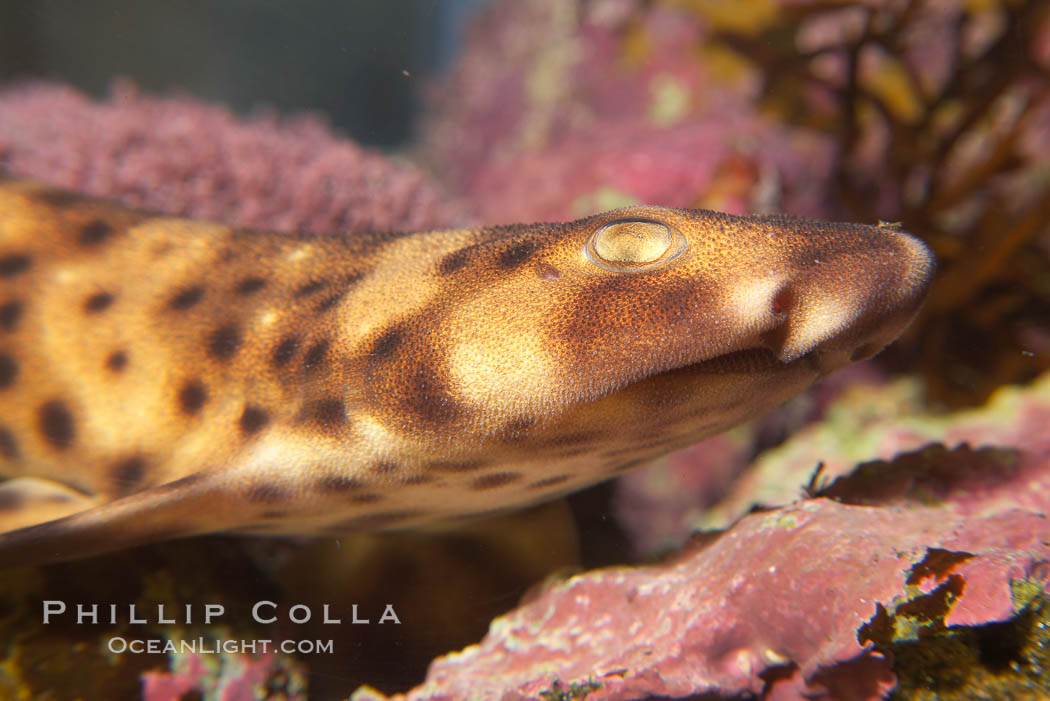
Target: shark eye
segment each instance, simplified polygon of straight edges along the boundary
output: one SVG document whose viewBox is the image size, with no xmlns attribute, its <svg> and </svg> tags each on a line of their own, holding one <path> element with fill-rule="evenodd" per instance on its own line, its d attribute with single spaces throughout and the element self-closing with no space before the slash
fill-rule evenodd
<svg viewBox="0 0 1050 701">
<path fill-rule="evenodd" d="M 608 223 L 597 230 L 590 238 L 585 249 L 588 259 L 598 267 L 615 272 L 638 272 L 653 269 L 664 265 L 680 255 L 686 246 L 686 240 L 679 232 L 660 222 L 638 219 L 626 219 Z"/>
</svg>

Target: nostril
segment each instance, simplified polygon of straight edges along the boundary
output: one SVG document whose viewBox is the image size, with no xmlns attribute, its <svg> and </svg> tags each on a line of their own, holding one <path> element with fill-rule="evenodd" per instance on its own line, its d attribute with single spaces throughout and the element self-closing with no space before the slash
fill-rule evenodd
<svg viewBox="0 0 1050 701">
<path fill-rule="evenodd" d="M 785 286 L 776 293 L 773 298 L 771 304 L 771 308 L 774 314 L 779 316 L 787 314 L 794 305 L 794 290 L 789 286 Z"/>
<path fill-rule="evenodd" d="M 881 344 L 873 343 L 866 343 L 859 346 L 850 354 L 850 362 L 858 362 L 872 357 L 878 353 L 882 348 Z"/>
</svg>

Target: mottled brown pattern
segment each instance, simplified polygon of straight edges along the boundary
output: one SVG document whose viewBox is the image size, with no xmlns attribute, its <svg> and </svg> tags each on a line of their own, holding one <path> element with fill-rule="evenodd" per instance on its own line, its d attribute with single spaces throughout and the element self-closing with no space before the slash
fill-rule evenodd
<svg viewBox="0 0 1050 701">
<path fill-rule="evenodd" d="M 317 489 L 322 492 L 327 493 L 333 492 L 338 493 L 353 491 L 361 489 L 367 486 L 367 482 L 359 478 L 343 475 L 328 475 L 319 480 L 317 484 Z"/>
<path fill-rule="evenodd" d="M 523 477 L 523 474 L 516 472 L 499 472 L 481 476 L 472 481 L 470 484 L 471 489 L 478 490 L 487 490 L 505 486 L 512 483 L 520 481 Z"/>
<path fill-rule="evenodd" d="M 401 344 L 403 339 L 403 332 L 398 328 L 393 328 L 385 331 L 378 336 L 372 345 L 369 351 L 370 360 L 377 360 L 387 358 L 395 352 Z"/>
<path fill-rule="evenodd" d="M 0 455 L 11 460 L 16 460 L 19 456 L 18 445 L 13 433 L 6 426 L 0 425 Z"/>
<path fill-rule="evenodd" d="M 315 311 L 319 313 L 327 311 L 335 307 L 338 303 L 345 295 L 345 291 L 330 295 L 318 303 L 314 308 Z"/>
<path fill-rule="evenodd" d="M 230 323 L 219 327 L 209 334 L 207 342 L 208 353 L 214 358 L 221 361 L 229 360 L 239 349 L 241 345 L 241 333 L 236 324 Z"/>
<path fill-rule="evenodd" d="M 14 382 L 18 374 L 18 366 L 15 360 L 10 356 L 0 352 L 0 389 L 4 389 L 10 387 Z"/>
<path fill-rule="evenodd" d="M 98 292 L 89 296 L 84 300 L 83 307 L 85 313 L 91 314 L 100 312 L 105 310 L 111 306 L 115 299 L 113 295 L 107 292 Z"/>
<path fill-rule="evenodd" d="M 295 336 L 290 336 L 282 339 L 272 352 L 271 365 L 275 368 L 280 368 L 288 364 L 297 351 L 301 340 Z"/>
<path fill-rule="evenodd" d="M 24 306 L 20 300 L 11 300 L 0 305 L 0 330 L 9 332 L 15 330 L 22 315 Z"/>
<path fill-rule="evenodd" d="M 95 219 L 90 221 L 79 230 L 78 241 L 82 246 L 89 247 L 95 246 L 101 244 L 114 233 L 113 227 L 107 222 L 101 219 Z"/>
<path fill-rule="evenodd" d="M 513 245 L 500 253 L 498 259 L 498 267 L 505 269 L 512 269 L 521 265 L 527 261 L 540 247 L 540 242 L 536 241 L 528 241 Z"/>
<path fill-rule="evenodd" d="M 265 482 L 253 485 L 245 492 L 245 497 L 249 502 L 269 504 L 290 500 L 291 496 L 285 489 L 278 485 Z"/>
<path fill-rule="evenodd" d="M 320 279 L 318 280 L 313 280 L 302 285 L 297 288 L 294 293 L 294 297 L 303 297 L 311 295 L 325 288 L 330 282 L 326 280 Z"/>
<path fill-rule="evenodd" d="M 322 339 L 311 346 L 303 355 L 303 366 L 306 371 L 317 371 L 324 362 L 330 345 L 328 340 Z"/>
<path fill-rule="evenodd" d="M 310 402 L 304 407 L 303 416 L 311 423 L 326 431 L 334 431 L 341 430 L 346 422 L 346 408 L 344 402 L 337 398 L 325 398 Z"/>
<path fill-rule="evenodd" d="M 241 432 L 246 435 L 250 435 L 260 432 L 270 421 L 269 415 L 265 410 L 260 407 L 250 405 L 245 407 L 243 412 L 240 417 L 239 424 Z"/>
<path fill-rule="evenodd" d="M 28 255 L 20 254 L 10 254 L 12 255 L 0 256 L 0 278 L 7 277 L 13 277 L 28 270 L 32 264 L 32 260 Z"/>
<path fill-rule="evenodd" d="M 62 400 L 56 399 L 44 403 L 37 410 L 38 427 L 42 438 L 53 447 L 60 450 L 64 450 L 71 447 L 75 438 L 75 426 L 73 417 L 67 405 Z"/>
<path fill-rule="evenodd" d="M 551 477 L 535 481 L 527 485 L 527 488 L 531 490 L 542 490 L 565 483 L 572 479 L 572 475 L 557 475 Z"/>
<path fill-rule="evenodd" d="M 178 404 L 180 409 L 183 414 L 194 414 L 200 411 L 208 399 L 208 394 L 207 387 L 198 379 L 193 379 L 185 382 L 178 391 Z"/>
<path fill-rule="evenodd" d="M 242 296 L 246 296 L 251 295 L 263 289 L 267 284 L 266 279 L 256 276 L 249 276 L 238 282 L 235 288 L 235 294 Z"/>
<path fill-rule="evenodd" d="M 204 297 L 205 291 L 203 287 L 199 286 L 193 286 L 179 292 L 170 299 L 168 305 L 170 309 L 181 311 L 187 310 L 193 307 Z"/>
<path fill-rule="evenodd" d="M 445 256 L 438 265 L 438 270 L 441 275 L 450 275 L 463 268 L 469 263 L 470 256 L 474 249 L 471 247 L 455 251 Z"/>
<path fill-rule="evenodd" d="M 105 363 L 107 369 L 115 373 L 122 372 L 127 366 L 129 360 L 127 352 L 123 350 L 114 350 L 107 355 Z"/>
<path fill-rule="evenodd" d="M 116 493 L 123 495 L 130 493 L 139 488 L 147 474 L 147 462 L 142 456 L 133 456 L 120 461 L 113 467 L 112 478 Z"/>
<path fill-rule="evenodd" d="M 564 224 L 515 225 L 478 230 L 339 236 L 272 233 L 152 216 L 14 180 L 0 183 L 0 450 L 5 473 L 50 479 L 59 473 L 99 505 L 51 523 L 28 504 L 5 513 L 29 528 L 0 534 L 0 565 L 85 555 L 164 537 L 254 527 L 267 534 L 342 533 L 503 510 L 582 486 L 760 413 L 802 390 L 821 376 L 887 344 L 907 325 L 925 294 L 932 262 L 914 238 L 883 228 L 636 206 Z M 673 234 L 674 255 L 643 270 L 595 259 L 589 239 L 607 223 L 632 219 L 658 223 Z"/>
</svg>

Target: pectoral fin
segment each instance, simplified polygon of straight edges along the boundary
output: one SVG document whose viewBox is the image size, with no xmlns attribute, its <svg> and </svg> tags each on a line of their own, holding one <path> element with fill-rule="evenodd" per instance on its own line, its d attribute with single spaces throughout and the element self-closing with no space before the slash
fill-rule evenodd
<svg viewBox="0 0 1050 701">
<path fill-rule="evenodd" d="M 33 565 L 54 561 L 84 558 L 110 551 L 161 540 L 213 532 L 229 528 L 241 517 L 239 510 L 230 504 L 225 481 L 219 474 L 197 474 L 141 491 L 123 498 L 98 504 L 96 500 L 79 495 L 71 498 L 53 483 L 30 478 L 13 479 L 0 485 L 0 507 L 7 501 L 15 506 L 4 510 L 12 515 L 10 522 L 16 528 L 0 533 L 0 568 Z"/>
<path fill-rule="evenodd" d="M 0 482 L 0 532 L 11 531 L 61 518 L 97 506 L 99 500 L 60 483 L 40 478 L 30 477 L 19 477 Z"/>
</svg>

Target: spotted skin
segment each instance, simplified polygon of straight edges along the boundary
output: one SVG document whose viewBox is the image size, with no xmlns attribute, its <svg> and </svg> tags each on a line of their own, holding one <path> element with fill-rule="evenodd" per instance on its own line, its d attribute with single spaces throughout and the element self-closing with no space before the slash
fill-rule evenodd
<svg viewBox="0 0 1050 701">
<path fill-rule="evenodd" d="M 616 210 L 574 222 L 446 231 L 335 236 L 269 233 L 146 214 L 31 183 L 0 181 L 0 474 L 0 565 L 69 559 L 154 540 L 220 531 L 272 534 L 332 534 L 358 529 L 393 529 L 535 503 L 582 488 L 764 412 L 838 367 L 875 353 L 906 328 L 925 295 L 932 268 L 931 254 L 917 240 L 893 228 L 645 207 Z"/>
</svg>

